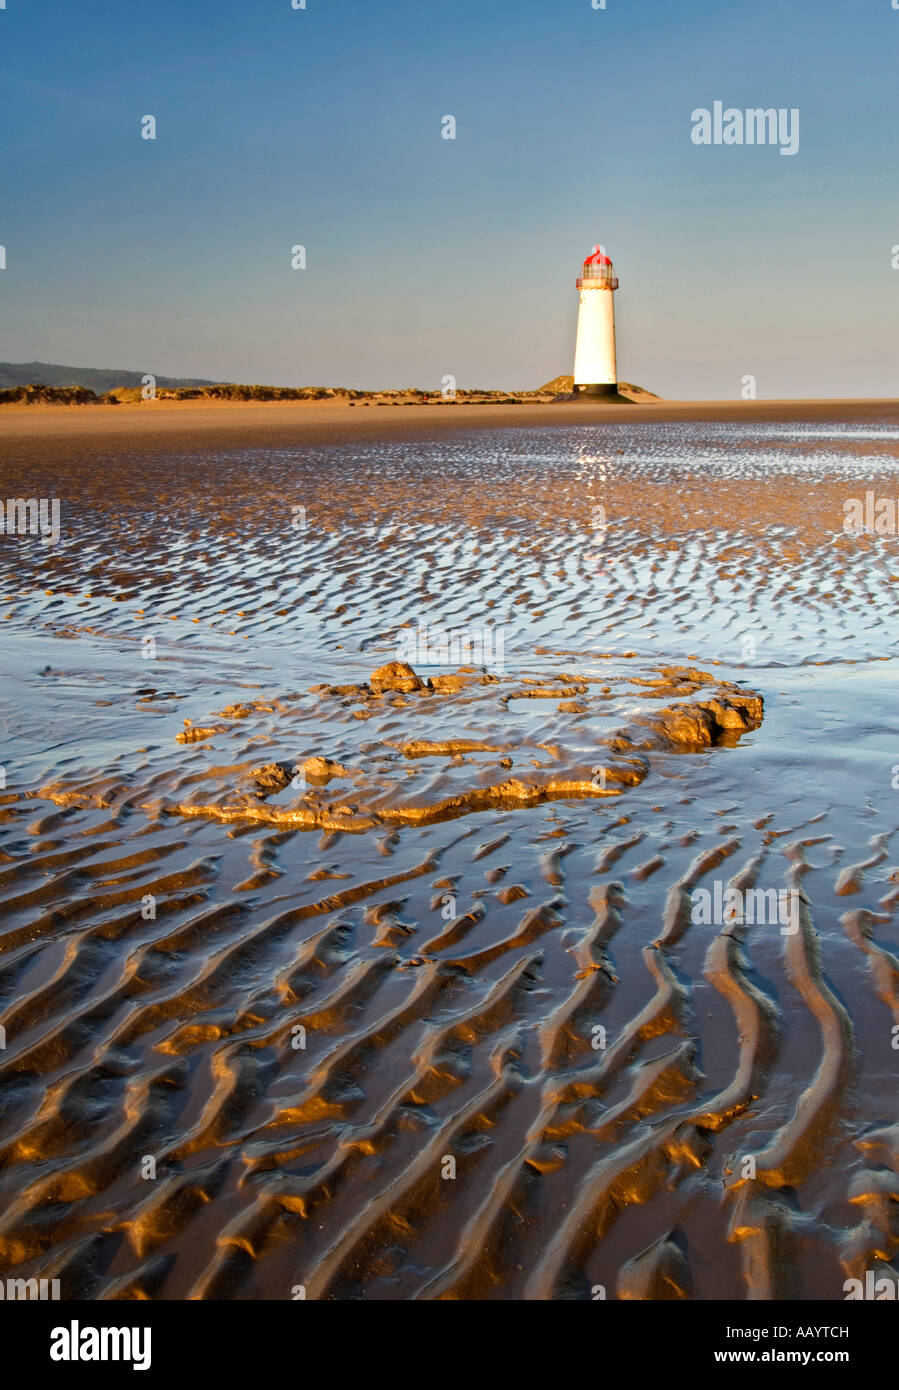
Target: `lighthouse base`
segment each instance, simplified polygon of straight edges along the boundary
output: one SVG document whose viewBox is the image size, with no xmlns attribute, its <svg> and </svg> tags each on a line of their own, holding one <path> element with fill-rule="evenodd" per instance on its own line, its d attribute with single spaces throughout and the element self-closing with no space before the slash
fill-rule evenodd
<svg viewBox="0 0 899 1390">
<path fill-rule="evenodd" d="M 573 392 L 575 397 L 589 399 L 593 398 L 614 397 L 618 396 L 618 386 L 616 382 L 607 384 L 573 384 Z"/>
</svg>

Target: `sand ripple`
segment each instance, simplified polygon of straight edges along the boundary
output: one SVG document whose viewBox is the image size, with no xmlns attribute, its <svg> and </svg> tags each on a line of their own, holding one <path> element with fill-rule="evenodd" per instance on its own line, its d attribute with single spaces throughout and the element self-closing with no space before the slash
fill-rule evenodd
<svg viewBox="0 0 899 1390">
<path fill-rule="evenodd" d="M 0 1088 L 0 1270 L 60 1278 L 67 1298 L 291 1298 L 299 1284 L 310 1298 L 577 1298 L 821 1298 L 839 1300 L 847 1276 L 897 1268 L 899 1163 L 892 1028 L 899 1020 L 894 719 L 897 541 L 841 534 L 841 500 L 866 485 L 898 496 L 893 435 L 641 425 L 542 429 L 186 456 L 145 444 L 108 462 L 28 453 L 13 466 L 9 494 L 62 495 L 67 528 L 56 552 L 20 541 L 5 574 L 5 638 L 18 656 L 5 685 L 6 787 L 0 794 Z M 408 625 L 505 628 L 504 666 L 418 670 L 430 686 L 392 690 L 371 679 Z M 699 888 L 793 891 L 797 925 L 695 922 L 691 910 Z"/>
</svg>

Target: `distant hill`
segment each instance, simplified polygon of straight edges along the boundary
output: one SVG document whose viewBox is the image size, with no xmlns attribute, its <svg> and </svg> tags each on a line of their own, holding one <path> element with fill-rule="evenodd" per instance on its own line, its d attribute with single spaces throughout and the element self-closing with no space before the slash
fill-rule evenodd
<svg viewBox="0 0 899 1390">
<path fill-rule="evenodd" d="M 37 384 L 55 387 L 83 386 L 101 395 L 117 387 L 141 387 L 145 371 L 130 371 L 122 369 L 104 369 L 66 366 L 36 362 L 26 363 L 0 363 L 0 389 Z M 179 379 L 156 375 L 157 386 L 166 388 L 213 386 L 214 382 L 202 379 Z"/>
<path fill-rule="evenodd" d="M 54 391 L 79 389 L 99 398 L 115 391 L 116 399 L 108 403 L 140 400 L 144 372 L 121 369 L 74 367 L 37 362 L 23 363 L 0 363 L 0 392 L 12 392 L 16 395 L 4 395 L 3 400 L 61 401 L 65 398 L 40 391 L 23 394 L 22 387 L 42 387 Z M 441 399 L 438 392 L 413 388 L 389 391 L 360 390 L 346 387 L 275 387 L 217 382 L 198 378 L 175 378 L 154 374 L 159 393 L 176 392 L 187 397 L 201 395 L 219 399 L 269 400 L 303 399 L 336 396 L 361 400 L 369 397 L 378 404 L 397 403 L 423 403 L 429 399 Z M 573 390 L 573 376 L 561 375 L 537 389 L 516 391 L 459 389 L 456 394 L 459 400 L 471 403 L 481 399 L 486 403 L 520 401 L 542 396 L 570 394 Z M 620 381 L 619 395 L 636 402 L 663 399 L 641 387 Z M 92 398 L 88 395 L 66 397 L 66 403 L 81 403 Z"/>
</svg>

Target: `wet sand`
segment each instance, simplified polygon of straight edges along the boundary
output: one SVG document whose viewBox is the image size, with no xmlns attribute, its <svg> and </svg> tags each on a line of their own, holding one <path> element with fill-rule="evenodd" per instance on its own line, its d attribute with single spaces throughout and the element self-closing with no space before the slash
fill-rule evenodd
<svg viewBox="0 0 899 1390">
<path fill-rule="evenodd" d="M 899 407 L 889 402 L 591 406 L 421 407 L 163 402 L 150 407 L 3 407 L 0 428 L 6 495 L 61 498 L 61 542 L 0 537 L 5 792 L 0 793 L 0 1016 L 8 1041 L 0 1057 L 0 1275 L 60 1277 L 64 1298 L 289 1298 L 300 1283 L 312 1299 L 590 1299 L 600 1283 L 610 1299 L 842 1298 L 846 1278 L 897 1271 L 899 1150 L 892 1027 L 899 1022 L 899 792 L 893 789 L 899 540 L 841 531 L 847 496 L 899 496 Z M 697 889 L 793 891 L 795 924 L 695 921 Z M 487 634 L 492 660 L 428 662 L 419 624 Z M 419 680 L 393 669 L 399 639 Z"/>
</svg>

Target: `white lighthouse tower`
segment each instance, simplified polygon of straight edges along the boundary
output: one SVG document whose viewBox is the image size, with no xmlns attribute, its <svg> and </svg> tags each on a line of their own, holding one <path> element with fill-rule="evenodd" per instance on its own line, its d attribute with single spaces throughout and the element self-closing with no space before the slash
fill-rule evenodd
<svg viewBox="0 0 899 1390">
<path fill-rule="evenodd" d="M 579 307 L 574 370 L 574 394 L 586 397 L 613 395 L 617 394 L 617 372 L 613 293 L 618 287 L 618 279 L 614 272 L 612 263 L 604 247 L 597 245 L 583 263 L 582 274 L 577 280 Z"/>
</svg>

